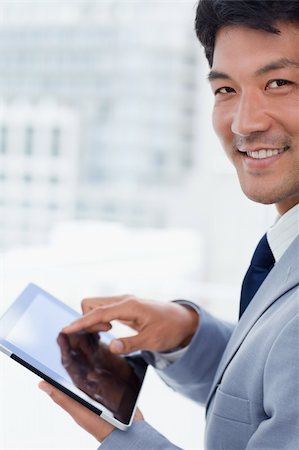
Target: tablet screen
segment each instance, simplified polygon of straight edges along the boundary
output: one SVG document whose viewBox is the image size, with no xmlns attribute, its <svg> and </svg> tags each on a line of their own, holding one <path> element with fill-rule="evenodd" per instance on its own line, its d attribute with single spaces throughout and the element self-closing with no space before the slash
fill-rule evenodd
<svg viewBox="0 0 299 450">
<path fill-rule="evenodd" d="M 5 324 L 6 334 L 2 342 L 19 358 L 35 368 L 40 372 L 89 403 L 95 408 L 111 413 L 114 418 L 125 424 L 129 424 L 134 410 L 146 370 L 146 363 L 137 355 L 130 355 L 125 357 L 114 355 L 109 351 L 108 345 L 112 337 L 109 333 L 91 333 L 81 332 L 68 335 L 61 333 L 61 329 L 80 315 L 36 286 L 32 291 L 32 285 L 30 290 L 23 293 L 24 302 L 22 304 L 18 298 L 15 308 L 15 314 L 12 307 Z M 27 298 L 30 291 L 32 299 Z M 1 324 L 5 322 L 5 318 L 1 320 Z"/>
</svg>

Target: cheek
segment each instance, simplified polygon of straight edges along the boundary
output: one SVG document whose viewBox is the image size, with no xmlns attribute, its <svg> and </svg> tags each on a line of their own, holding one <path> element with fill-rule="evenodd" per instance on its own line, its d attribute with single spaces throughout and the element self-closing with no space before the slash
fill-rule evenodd
<svg viewBox="0 0 299 450">
<path fill-rule="evenodd" d="M 213 127 L 215 131 L 215 132 L 220 140 L 224 145 L 232 139 L 233 135 L 231 129 L 231 121 L 228 114 L 224 111 L 217 107 L 214 107 L 212 118 Z"/>
</svg>

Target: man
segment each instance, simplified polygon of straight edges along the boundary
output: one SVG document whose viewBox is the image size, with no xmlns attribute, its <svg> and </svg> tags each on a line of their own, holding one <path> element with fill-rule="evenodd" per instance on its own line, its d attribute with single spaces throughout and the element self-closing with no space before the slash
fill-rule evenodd
<svg viewBox="0 0 299 450">
<path fill-rule="evenodd" d="M 299 446 L 299 105 L 299 1 L 293 0 L 199 0 L 196 18 L 196 32 L 205 49 L 211 69 L 209 78 L 215 97 L 213 124 L 225 151 L 236 168 L 242 189 L 249 199 L 265 204 L 276 203 L 279 219 L 263 238 L 254 255 L 251 267 L 244 280 L 241 297 L 240 320 L 236 326 L 224 323 L 188 302 L 163 304 L 144 301 L 128 296 L 105 299 L 90 299 L 83 302 L 84 317 L 66 329 L 66 333 L 83 329 L 92 331 L 109 329 L 111 320 L 115 319 L 129 321 L 138 334 L 134 337 L 116 340 L 110 345 L 114 353 L 124 353 L 138 349 L 150 351 L 145 354 L 159 370 L 162 377 L 178 391 L 205 405 L 207 410 L 206 448 L 211 450 L 272 449 L 296 450 Z M 84 428 L 102 443 L 101 449 L 173 449 L 177 448 L 144 421 L 139 411 L 130 430 L 125 433 L 115 429 L 95 415 L 42 381 L 40 386 Z M 182 348 L 178 354 L 174 353 L 172 362 L 163 360 L 163 352 Z"/>
</svg>

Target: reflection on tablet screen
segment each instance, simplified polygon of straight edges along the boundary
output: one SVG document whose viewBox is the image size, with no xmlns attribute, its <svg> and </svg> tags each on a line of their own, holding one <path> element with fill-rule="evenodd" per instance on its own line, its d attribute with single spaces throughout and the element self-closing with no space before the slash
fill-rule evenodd
<svg viewBox="0 0 299 450">
<path fill-rule="evenodd" d="M 110 352 L 107 345 L 103 342 L 98 334 L 81 332 L 68 335 L 60 332 L 57 340 L 61 353 L 61 361 L 63 366 L 75 385 L 93 399 L 99 402 L 121 418 L 133 407 L 141 386 L 141 382 L 130 363 L 130 356 L 126 358 L 115 355 Z M 125 394 L 126 402 L 121 403 Z M 135 362 L 133 357 L 131 362 Z"/>
</svg>

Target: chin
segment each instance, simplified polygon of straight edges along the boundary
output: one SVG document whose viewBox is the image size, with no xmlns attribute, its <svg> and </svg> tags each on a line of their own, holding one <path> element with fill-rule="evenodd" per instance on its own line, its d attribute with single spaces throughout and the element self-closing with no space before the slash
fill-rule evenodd
<svg viewBox="0 0 299 450">
<path fill-rule="evenodd" d="M 254 202 L 266 205 L 275 204 L 281 201 L 281 197 L 277 196 L 274 192 L 264 192 L 266 191 L 260 192 L 249 190 L 248 190 L 242 187 L 243 192 L 246 196 L 249 199 Z"/>
<path fill-rule="evenodd" d="M 299 203 L 299 195 L 297 191 L 294 195 L 288 194 L 283 195 L 281 192 L 280 194 L 273 192 L 257 192 L 247 191 L 243 189 L 244 194 L 251 200 L 257 203 L 267 205 L 275 204 L 280 214 L 283 214 L 294 206 Z"/>
<path fill-rule="evenodd" d="M 277 202 L 268 198 L 252 196 L 246 195 L 248 198 L 254 202 L 261 204 L 267 205 L 276 204 Z"/>
</svg>

